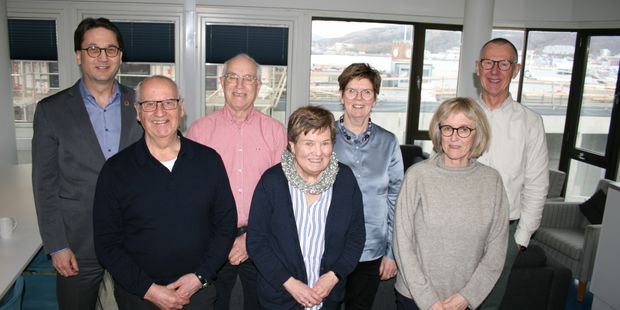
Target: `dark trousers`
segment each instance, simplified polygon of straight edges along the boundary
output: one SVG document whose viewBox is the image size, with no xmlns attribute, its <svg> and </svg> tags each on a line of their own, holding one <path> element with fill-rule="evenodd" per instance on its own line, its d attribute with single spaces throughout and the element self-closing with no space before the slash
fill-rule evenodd
<svg viewBox="0 0 620 310">
<path fill-rule="evenodd" d="M 396 294 L 397 310 L 420 310 L 419 308 L 413 299 L 408 298 L 402 295 L 396 291 L 395 294 Z"/>
<path fill-rule="evenodd" d="M 103 267 L 98 262 L 94 257 L 93 259 L 78 259 L 79 274 L 77 276 L 65 277 L 57 274 L 56 281 L 56 290 L 59 309 L 64 310 L 94 310 L 96 306 L 100 284 L 101 283 L 104 271 Z"/>
<path fill-rule="evenodd" d="M 359 262 L 355 269 L 347 278 L 345 297 L 345 310 L 370 310 L 372 307 L 380 281 L 379 271 L 382 259 L 382 257 L 372 261 Z"/>
<path fill-rule="evenodd" d="M 509 225 L 509 239 L 505 263 L 501 274 L 494 287 L 483 303 L 480 305 L 479 309 L 484 310 L 490 310 L 499 309 L 503 299 L 508 283 L 508 281 L 512 267 L 518 254 L 518 250 L 514 236 L 518 225 L 518 221 L 515 221 Z"/>
<path fill-rule="evenodd" d="M 114 295 L 118 304 L 119 310 L 158 310 L 157 306 L 141 297 L 137 296 L 126 291 L 122 286 L 115 282 L 114 289 Z M 213 310 L 212 301 L 214 293 L 212 284 L 209 286 L 196 292 L 190 299 L 190 304 L 183 306 L 183 310 Z"/>
<path fill-rule="evenodd" d="M 234 266 L 227 262 L 218 273 L 215 283 L 216 291 L 216 295 L 215 310 L 226 310 L 230 309 L 230 304 L 231 294 L 238 276 L 241 280 L 243 295 L 244 306 L 243 309 L 248 310 L 252 310 L 259 309 L 259 305 L 257 295 L 257 270 L 250 258 L 238 266 Z"/>
</svg>

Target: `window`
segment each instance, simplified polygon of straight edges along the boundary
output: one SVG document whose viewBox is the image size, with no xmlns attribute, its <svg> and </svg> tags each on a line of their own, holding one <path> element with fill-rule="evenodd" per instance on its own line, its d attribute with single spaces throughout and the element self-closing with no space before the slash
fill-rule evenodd
<svg viewBox="0 0 620 310">
<path fill-rule="evenodd" d="M 27 123 L 32 122 L 36 105 L 39 100 L 53 94 L 59 90 L 58 62 L 56 36 L 56 24 L 55 20 L 9 19 L 8 23 L 11 66 L 11 75 L 14 112 L 15 122 L 20 123 Z"/>
<path fill-rule="evenodd" d="M 254 105 L 256 109 L 284 123 L 286 122 L 287 92 L 288 38 L 289 27 L 283 25 L 241 25 L 219 24 L 206 24 L 205 32 L 205 115 L 224 106 L 224 96 L 219 79 L 223 74 L 223 63 L 238 54 L 243 53 L 247 54 L 258 62 L 261 67 L 261 77 L 262 84 Z"/>
<path fill-rule="evenodd" d="M 117 80 L 121 83 L 132 88 L 137 86 L 137 84 L 147 77 L 154 75 L 163 75 L 175 80 L 175 27 L 174 23 L 156 22 L 130 22 L 114 21 L 121 32 L 125 46 L 123 53 L 123 62 L 117 75 Z"/>
<path fill-rule="evenodd" d="M 575 53 L 575 60 L 579 65 L 573 67 L 570 95 L 568 105 L 567 125 L 564 133 L 566 141 L 560 163 L 561 167 L 568 170 L 566 197 L 576 197 L 587 198 L 592 194 L 596 185 L 602 177 L 612 179 L 617 176 L 620 138 L 620 110 L 617 105 L 619 93 L 618 84 L 618 79 L 620 64 L 620 30 L 582 30 L 578 32 L 576 41 L 580 42 Z"/>
<path fill-rule="evenodd" d="M 524 31 L 514 31 L 512 35 L 507 36 L 517 47 L 520 53 L 520 60 L 523 65 L 523 75 L 520 94 L 515 90 L 519 84 L 514 82 L 510 85 L 513 96 L 523 104 L 540 114 L 544 123 L 549 153 L 549 168 L 558 169 L 560 159 L 566 116 L 573 64 L 575 46 L 576 42 L 576 32 L 529 30 L 527 44 L 524 57 L 522 52 Z"/>
<path fill-rule="evenodd" d="M 338 81 L 338 77 L 346 67 L 353 63 L 361 62 L 369 64 L 381 73 L 382 83 L 375 107 L 372 112 L 372 121 L 394 133 L 400 141 L 404 141 L 409 93 L 413 42 L 413 25 L 367 22 L 320 20 L 313 20 L 312 25 L 312 39 L 310 93 L 309 103 L 313 105 L 320 105 L 332 111 L 337 119 L 342 115 L 342 111 Z"/>
</svg>

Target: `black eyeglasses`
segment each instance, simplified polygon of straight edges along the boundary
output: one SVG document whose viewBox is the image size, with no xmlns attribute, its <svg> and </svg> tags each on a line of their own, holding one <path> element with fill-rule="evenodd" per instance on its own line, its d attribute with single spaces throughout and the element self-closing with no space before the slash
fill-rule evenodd
<svg viewBox="0 0 620 310">
<path fill-rule="evenodd" d="M 466 126 L 462 126 L 457 128 L 455 128 L 449 125 L 440 125 L 439 128 L 442 136 L 447 137 L 451 137 L 454 133 L 456 131 L 458 136 L 462 138 L 466 138 L 470 136 L 472 132 L 476 129 L 474 128 L 470 128 Z"/>
<path fill-rule="evenodd" d="M 107 56 L 110 57 L 114 57 L 118 56 L 118 55 L 121 50 L 119 47 L 114 46 L 110 46 L 106 48 L 102 48 L 95 46 L 88 46 L 90 47 L 80 49 L 80 50 L 85 51 L 86 51 L 89 56 L 93 58 L 98 58 L 101 54 L 103 50 Z"/>
<path fill-rule="evenodd" d="M 158 105 L 161 105 L 164 110 L 173 110 L 177 108 L 180 100 L 180 98 L 170 98 L 172 99 L 158 100 L 149 100 L 136 103 L 141 106 L 142 111 L 147 112 L 152 112 L 156 110 Z"/>
<path fill-rule="evenodd" d="M 508 60 L 498 60 L 484 59 L 480 59 L 479 62 L 482 68 L 486 70 L 488 70 L 492 69 L 495 65 L 496 64 L 498 64 L 498 68 L 502 71 L 506 71 L 510 69 L 511 67 L 515 62 Z"/>
</svg>

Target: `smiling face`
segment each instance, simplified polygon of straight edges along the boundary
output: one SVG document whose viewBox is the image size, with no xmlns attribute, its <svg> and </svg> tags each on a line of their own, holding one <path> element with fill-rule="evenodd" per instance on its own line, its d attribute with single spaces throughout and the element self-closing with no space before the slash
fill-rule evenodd
<svg viewBox="0 0 620 310">
<path fill-rule="evenodd" d="M 79 50 L 75 52 L 76 54 L 76 60 L 81 69 L 83 80 L 87 86 L 98 84 L 107 84 L 112 83 L 120 67 L 122 56 L 122 50 L 117 56 L 113 57 L 107 56 L 105 51 L 101 51 L 100 55 L 94 58 L 89 56 L 85 50 Z M 84 33 L 83 40 L 80 47 L 83 49 L 93 46 L 101 48 L 106 48 L 112 46 L 119 47 L 119 43 L 114 32 L 104 28 L 99 27 L 90 29 Z"/>
<path fill-rule="evenodd" d="M 225 104 L 236 112 L 246 112 L 252 109 L 255 100 L 260 89 L 260 76 L 254 82 L 248 82 L 241 78 L 234 80 L 229 80 L 222 76 L 220 80 L 223 91 L 224 89 Z M 235 74 L 240 77 L 248 75 L 252 76 L 256 76 L 257 72 L 257 68 L 256 64 L 247 58 L 242 56 L 238 56 L 228 61 L 225 74 Z"/>
<path fill-rule="evenodd" d="M 184 114 L 184 110 L 183 101 L 181 100 L 177 108 L 172 110 L 165 110 L 161 104 L 157 104 L 155 111 L 149 112 L 143 111 L 140 105 L 136 104 L 137 118 L 143 126 L 147 142 L 150 141 L 175 138 L 181 119 Z M 157 101 L 176 98 L 179 98 L 175 85 L 169 81 L 161 78 L 155 78 L 143 81 L 140 87 L 138 102 L 149 101 Z"/>
<path fill-rule="evenodd" d="M 376 95 L 372 84 L 370 80 L 366 78 L 354 78 L 349 82 L 341 93 L 341 101 L 344 107 L 345 113 L 345 118 L 348 118 L 356 120 L 366 121 L 369 117 L 370 113 L 376 102 Z M 354 98 L 350 99 L 345 94 L 349 88 L 357 90 L 357 94 Z M 371 98 L 365 100 L 362 96 L 362 91 L 369 90 L 373 93 Z"/>
<path fill-rule="evenodd" d="M 294 157 L 295 161 L 295 165 L 300 176 L 309 184 L 314 184 L 320 175 L 327 167 L 329 163 L 333 148 L 333 143 L 331 137 L 330 130 L 327 128 L 320 130 L 312 130 L 306 134 L 300 133 L 295 142 L 289 141 L 290 150 Z"/>
<path fill-rule="evenodd" d="M 500 70 L 498 64 L 496 64 L 490 69 L 483 69 L 480 65 L 479 59 L 476 63 L 476 73 L 479 77 L 482 88 L 482 96 L 486 103 L 488 101 L 484 98 L 490 97 L 496 99 L 492 101 L 503 101 L 509 96 L 509 87 L 512 79 L 516 77 L 520 69 L 520 64 L 513 64 L 508 70 L 504 71 Z M 482 50 L 480 59 L 489 59 L 494 61 L 507 60 L 514 62 L 517 60 L 513 50 L 510 44 L 498 44 L 490 43 Z"/>
<path fill-rule="evenodd" d="M 475 139 L 476 132 L 474 129 L 467 138 L 461 138 L 456 131 L 453 131 L 452 135 L 448 137 L 441 135 L 441 144 L 443 152 L 443 160 L 445 165 L 449 167 L 462 168 L 468 165 L 471 154 L 471 150 Z M 464 127 L 463 126 L 476 129 L 476 122 L 470 119 L 463 113 L 459 112 L 449 115 L 446 119 L 439 124 L 442 125 L 448 125 L 454 128 Z"/>
</svg>

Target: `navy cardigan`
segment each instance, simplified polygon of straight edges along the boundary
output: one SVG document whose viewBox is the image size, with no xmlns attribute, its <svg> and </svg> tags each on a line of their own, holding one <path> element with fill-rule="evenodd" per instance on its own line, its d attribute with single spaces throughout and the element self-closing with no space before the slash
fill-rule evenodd
<svg viewBox="0 0 620 310">
<path fill-rule="evenodd" d="M 266 171 L 262 176 L 254 192 L 250 211 L 247 238 L 247 250 L 258 270 L 257 288 L 260 304 L 266 309 L 292 309 L 301 307 L 282 285 L 291 277 L 307 284 L 307 276 L 300 247 L 288 184 L 281 165 L 277 164 Z M 321 260 L 320 275 L 333 271 L 342 278 L 324 301 L 324 308 L 329 309 L 343 301 L 346 278 L 355 268 L 361 255 L 365 241 L 365 232 L 362 195 L 351 169 L 339 162 L 339 170 L 333 186 L 332 198 L 326 221 L 324 254 Z"/>
</svg>

